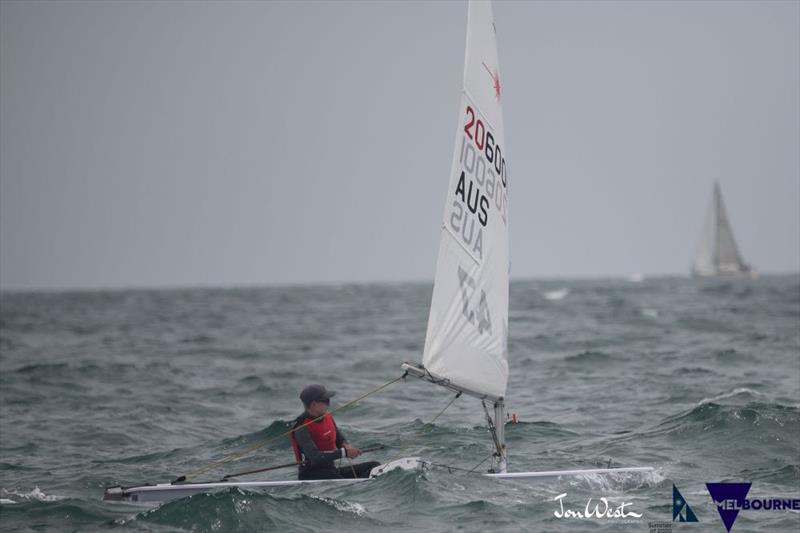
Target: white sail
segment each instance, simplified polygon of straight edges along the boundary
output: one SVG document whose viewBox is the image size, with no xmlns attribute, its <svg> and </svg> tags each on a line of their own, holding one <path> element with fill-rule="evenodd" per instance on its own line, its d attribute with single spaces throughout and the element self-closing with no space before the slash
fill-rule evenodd
<svg viewBox="0 0 800 533">
<path fill-rule="evenodd" d="M 695 275 L 702 276 L 713 276 L 715 271 L 714 262 L 716 243 L 717 198 L 715 194 L 712 198 L 711 204 L 707 212 L 702 232 L 700 242 L 695 257 L 692 270 Z"/>
<path fill-rule="evenodd" d="M 694 275 L 704 277 L 751 277 L 755 275 L 750 266 L 745 263 L 739 251 L 724 204 L 719 184 L 715 182 L 711 206 L 708 212 L 701 239 L 692 269 Z"/>
<path fill-rule="evenodd" d="M 714 192 L 717 205 L 717 226 L 716 261 L 719 269 L 723 271 L 730 270 L 743 270 L 745 266 L 738 249 L 723 201 L 719 186 L 716 182 Z"/>
<path fill-rule="evenodd" d="M 508 376 L 507 351 L 508 311 L 508 205 L 506 159 L 502 112 L 502 90 L 492 9 L 489 1 L 474 0 L 469 2 L 465 67 L 458 128 L 445 206 L 438 259 L 422 364 L 430 374 L 455 386 L 497 399 L 505 396 Z"/>
</svg>

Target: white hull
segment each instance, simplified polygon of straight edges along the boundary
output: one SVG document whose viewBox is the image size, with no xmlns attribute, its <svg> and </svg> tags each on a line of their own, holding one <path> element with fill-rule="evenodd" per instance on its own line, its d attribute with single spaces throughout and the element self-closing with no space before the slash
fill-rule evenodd
<svg viewBox="0 0 800 533">
<path fill-rule="evenodd" d="M 230 488 L 237 488 L 247 490 L 261 491 L 284 487 L 325 484 L 340 484 L 364 482 L 394 469 L 411 470 L 418 469 L 424 462 L 414 458 L 403 458 L 372 469 L 371 478 L 352 479 L 263 481 L 202 483 L 188 483 L 175 485 L 164 484 L 122 488 L 116 487 L 106 489 L 104 501 L 121 501 L 133 503 L 158 503 L 191 496 L 195 494 Z M 630 467 L 626 468 L 588 469 L 520 472 L 482 475 L 499 480 L 517 479 L 558 478 L 566 476 L 595 475 L 608 475 L 620 473 L 645 472 L 653 472 L 653 467 Z"/>
<path fill-rule="evenodd" d="M 303 481 L 297 480 L 275 481 L 231 482 L 203 483 L 190 483 L 174 485 L 168 484 L 163 484 L 124 488 L 120 487 L 114 487 L 106 489 L 104 500 L 109 501 L 121 501 L 135 503 L 144 503 L 163 502 L 227 488 L 238 488 L 246 490 L 266 490 L 281 487 L 287 487 L 300 485 L 326 483 L 352 483 L 366 481 L 370 478 L 356 479 L 310 480 Z"/>
<path fill-rule="evenodd" d="M 753 280 L 758 279 L 758 273 L 753 270 L 742 270 L 724 271 L 720 270 L 700 271 L 696 269 L 692 271 L 692 277 L 700 279 L 731 280 Z"/>
<path fill-rule="evenodd" d="M 521 479 L 544 478 L 556 478 L 566 476 L 591 475 L 607 475 L 611 474 L 639 472 L 641 473 L 654 471 L 653 467 L 624 467 L 622 468 L 592 469 L 562 470 L 549 471 L 527 472 L 518 472 L 491 474 L 485 474 L 486 476 L 499 479 Z"/>
<path fill-rule="evenodd" d="M 318 480 L 247 481 L 233 481 L 202 483 L 161 484 L 132 487 L 111 487 L 106 489 L 104 496 L 104 501 L 122 501 L 136 503 L 162 502 L 194 495 L 195 494 L 230 488 L 238 488 L 248 490 L 266 490 L 283 487 L 325 483 L 353 483 L 366 481 L 396 469 L 407 470 L 417 470 L 421 465 L 419 458 L 415 457 L 397 459 L 375 467 L 370 473 L 370 478 Z"/>
</svg>

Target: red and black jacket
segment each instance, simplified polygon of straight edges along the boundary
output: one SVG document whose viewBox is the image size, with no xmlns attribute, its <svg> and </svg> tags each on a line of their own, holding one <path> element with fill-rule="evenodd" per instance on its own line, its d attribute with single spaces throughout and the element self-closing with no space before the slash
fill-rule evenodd
<svg viewBox="0 0 800 533">
<path fill-rule="evenodd" d="M 304 463 L 299 466 L 301 471 L 319 468 L 333 468 L 333 461 L 344 457 L 345 453 L 342 445 L 347 442 L 344 436 L 338 429 L 330 413 L 326 413 L 322 418 L 316 421 L 307 413 L 302 413 L 295 421 L 293 427 L 294 431 L 290 434 L 296 461 Z"/>
</svg>

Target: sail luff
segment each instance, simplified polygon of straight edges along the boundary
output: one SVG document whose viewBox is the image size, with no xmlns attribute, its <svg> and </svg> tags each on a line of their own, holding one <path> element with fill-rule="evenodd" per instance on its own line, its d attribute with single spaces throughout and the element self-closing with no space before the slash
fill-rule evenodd
<svg viewBox="0 0 800 533">
<path fill-rule="evenodd" d="M 720 219 L 720 192 L 719 185 L 716 181 L 714 184 L 713 201 L 713 212 L 714 222 L 713 231 L 714 245 L 712 259 L 712 264 L 716 267 L 719 263 L 720 241 L 719 237 Z"/>
<path fill-rule="evenodd" d="M 727 267 L 741 270 L 744 266 L 730 223 L 721 193 L 718 188 L 718 254 L 717 261 L 721 268 Z"/>
<path fill-rule="evenodd" d="M 716 254 L 717 240 L 717 207 L 716 194 L 712 193 L 711 201 L 708 205 L 701 235 L 692 267 L 692 271 L 694 275 L 705 276 L 713 274 Z"/>
</svg>

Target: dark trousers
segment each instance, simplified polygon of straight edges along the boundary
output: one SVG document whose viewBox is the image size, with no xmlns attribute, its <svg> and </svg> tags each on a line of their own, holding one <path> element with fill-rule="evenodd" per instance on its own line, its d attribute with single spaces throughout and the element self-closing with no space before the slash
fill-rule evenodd
<svg viewBox="0 0 800 533">
<path fill-rule="evenodd" d="M 307 468 L 300 471 L 298 476 L 298 480 L 332 479 L 361 478 L 368 478 L 371 470 L 375 467 L 381 464 L 378 462 L 373 461 L 338 467 L 333 466 L 320 468 Z"/>
</svg>

